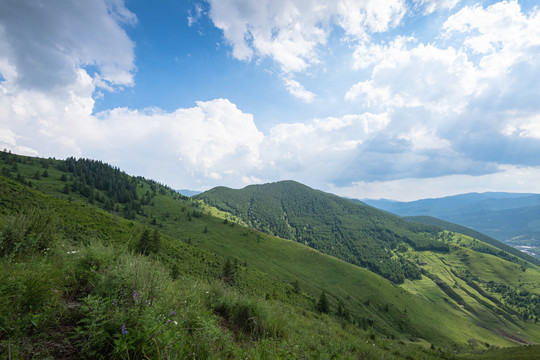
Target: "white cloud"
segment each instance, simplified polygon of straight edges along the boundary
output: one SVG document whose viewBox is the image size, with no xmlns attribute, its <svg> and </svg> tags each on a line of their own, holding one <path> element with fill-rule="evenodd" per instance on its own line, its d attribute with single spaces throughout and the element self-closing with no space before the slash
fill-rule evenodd
<svg viewBox="0 0 540 360">
<path fill-rule="evenodd" d="M 341 196 L 346 196 L 359 199 L 390 199 L 400 201 L 411 201 L 419 199 L 448 196 L 473 192 L 499 191 L 514 192 L 533 192 L 540 193 L 540 184 L 537 180 L 540 176 L 540 167 L 523 167 L 508 165 L 500 165 L 498 172 L 479 176 L 463 175 L 451 175 L 427 178 L 406 178 L 392 181 L 354 182 L 351 186 L 341 187 L 330 184 L 328 189 L 332 192 Z"/>
<path fill-rule="evenodd" d="M 44 3 L 30 0 L 0 1 L 0 45 L 0 71 L 4 79 L 28 89 L 38 89 L 49 90 L 77 82 L 78 70 L 82 67 L 90 65 L 97 67 L 101 79 L 112 85 L 133 85 L 134 58 L 133 43 L 122 28 L 120 24 L 134 24 L 137 17 L 126 9 L 122 1 L 118 0 L 112 1 L 106 0 L 86 2 L 51 0 Z"/>
<path fill-rule="evenodd" d="M 321 0 L 312 1 L 302 0 L 287 1 L 283 0 L 209 0 L 211 7 L 209 14 L 216 27 L 222 30 L 225 38 L 232 46 L 234 57 L 240 60 L 249 60 L 253 57 L 271 57 L 285 73 L 304 71 L 310 66 L 319 62 L 318 48 L 326 44 L 333 25 L 336 24 L 344 30 L 346 35 L 356 38 L 366 38 L 368 33 L 382 32 L 398 25 L 407 10 L 402 0 L 368 0 L 360 2 L 351 0 L 342 0 L 330 2 Z"/>
<path fill-rule="evenodd" d="M 360 68 L 373 67 L 370 80 L 359 82 L 351 87 L 345 96 L 345 100 L 358 100 L 364 102 L 369 107 L 424 107 L 435 113 L 461 112 L 467 104 L 469 98 L 482 91 L 483 87 L 479 80 L 480 76 L 464 53 L 457 51 L 453 48 L 441 49 L 433 45 L 419 44 L 408 49 L 408 45 L 414 43 L 414 39 L 399 37 L 387 45 L 371 45 L 367 47 L 363 44 L 359 46 L 355 52 L 356 66 Z"/>
<path fill-rule="evenodd" d="M 461 0 L 414 0 L 418 8 L 422 9 L 423 14 L 426 15 L 432 14 L 433 12 L 453 9 Z"/>
<path fill-rule="evenodd" d="M 443 25 L 444 34 L 448 38 L 454 35 L 465 34 L 463 42 L 464 48 L 472 53 L 481 55 L 480 67 L 486 75 L 496 77 L 502 74 L 510 67 L 519 62 L 530 61 L 537 57 L 537 48 L 540 43 L 540 11 L 534 9 L 528 14 L 523 13 L 518 1 L 502 1 L 485 8 L 478 5 L 471 7 L 466 7 L 450 17 Z"/>
<path fill-rule="evenodd" d="M 345 94 L 345 100 L 356 100 L 368 106 L 366 107 L 375 107 L 375 108 L 383 106 L 388 107 L 405 106 L 404 100 L 398 95 L 392 93 L 391 87 L 387 86 L 375 86 L 373 79 L 368 81 L 361 81 L 351 87 Z"/>
<path fill-rule="evenodd" d="M 315 94 L 307 90 L 297 81 L 293 79 L 289 78 L 284 78 L 283 80 L 289 93 L 304 102 L 309 103 L 313 102 L 314 98 L 315 98 Z"/>
<path fill-rule="evenodd" d="M 425 127 L 416 127 L 411 129 L 411 131 L 405 134 L 401 134 L 396 138 L 405 140 L 411 143 L 413 151 L 419 150 L 434 149 L 447 149 L 451 148 L 451 144 L 449 140 L 440 138 L 434 133 L 434 129 L 428 129 Z"/>
<path fill-rule="evenodd" d="M 77 83 L 69 88 L 69 92 L 64 89 L 56 94 L 32 90 L 11 92 L 1 85 L 4 95 L 0 97 L 0 148 L 8 148 L 15 152 L 48 157 L 86 156 L 109 162 L 135 174 L 147 176 L 173 185 L 188 180 L 194 187 L 197 179 L 201 184 L 212 183 L 217 180 L 224 184 L 237 184 L 237 179 L 256 171 L 260 165 L 259 147 L 264 137 L 256 127 L 251 114 L 244 113 L 226 99 L 198 102 L 195 107 L 179 109 L 173 112 L 165 112 L 159 109 L 132 110 L 125 108 L 117 108 L 92 115 L 94 102 L 91 96 L 95 88 L 91 78 L 84 70 L 80 70 Z M 142 174 L 134 171 L 141 171 L 141 164 L 145 164 Z"/>
<path fill-rule="evenodd" d="M 501 130 L 501 133 L 507 136 L 532 137 L 533 138 L 540 139 L 540 113 L 530 115 L 515 115 L 509 114 L 508 119 Z"/>
<path fill-rule="evenodd" d="M 370 113 L 347 115 L 339 118 L 333 117 L 321 119 L 316 119 L 307 123 L 279 124 L 271 128 L 261 147 L 262 158 L 266 166 L 263 170 L 263 178 L 294 179 L 311 184 L 324 184 L 326 180 L 339 174 L 346 177 L 349 172 L 347 168 L 353 158 L 357 156 L 363 143 L 381 133 L 390 124 L 390 117 L 388 113 L 374 114 Z"/>
</svg>

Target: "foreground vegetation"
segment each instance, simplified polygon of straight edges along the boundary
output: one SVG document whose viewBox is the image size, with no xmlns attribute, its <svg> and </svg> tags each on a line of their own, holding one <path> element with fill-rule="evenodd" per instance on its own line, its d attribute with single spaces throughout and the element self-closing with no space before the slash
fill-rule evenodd
<svg viewBox="0 0 540 360">
<path fill-rule="evenodd" d="M 118 358 L 122 359 L 153 358 L 350 358 L 438 358 L 440 353 L 396 341 L 388 343 L 373 332 L 365 330 L 342 318 L 318 312 L 309 298 L 295 291 L 292 285 L 274 281 L 257 272 L 237 266 L 233 271 L 234 281 L 225 279 L 227 260 L 163 236 L 160 240 L 160 251 L 143 256 L 140 246 L 141 227 L 133 222 L 117 218 L 90 207 L 52 198 L 2 178 L 2 189 L 7 190 L 2 197 L 3 209 L 1 234 L 0 313 L 1 338 L 0 351 L 11 359 L 28 358 Z M 104 233 L 92 231 L 74 238 L 69 235 L 75 223 L 83 224 L 85 218 L 104 228 Z M 265 291 L 271 291 L 273 299 L 265 299 Z M 32 207 L 23 206 L 31 201 Z M 20 211 L 10 213 L 14 207 Z"/>
<path fill-rule="evenodd" d="M 475 251 L 476 240 L 459 234 L 441 233 L 434 235 L 449 251 L 416 250 L 410 243 L 399 252 L 402 259 L 418 268 L 420 279 L 408 279 L 398 286 L 372 272 L 319 252 L 299 243 L 264 234 L 244 226 L 245 222 L 237 216 L 184 197 L 164 186 L 149 180 L 131 177 L 100 162 L 70 159 L 63 161 L 22 157 L 3 153 L 0 165 L 0 289 L 0 352 L 11 358 L 296 358 L 407 359 L 452 358 L 467 351 L 494 348 L 534 342 L 540 339 L 534 307 L 529 303 L 512 303 L 508 294 L 536 296 L 540 278 L 537 268 L 532 264 L 508 261 L 494 255 Z M 488 288 L 495 283 L 507 285 L 504 294 Z"/>
</svg>

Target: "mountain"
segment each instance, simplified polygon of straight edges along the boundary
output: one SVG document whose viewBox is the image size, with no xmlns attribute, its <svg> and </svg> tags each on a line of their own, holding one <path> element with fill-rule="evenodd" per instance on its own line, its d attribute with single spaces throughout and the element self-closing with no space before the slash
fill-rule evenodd
<svg viewBox="0 0 540 360">
<path fill-rule="evenodd" d="M 524 250 L 540 259 L 540 206 L 540 194 L 499 193 L 487 193 L 473 193 L 433 199 L 427 199 L 408 202 L 399 202 L 384 200 L 363 200 L 363 202 L 377 208 L 402 216 L 411 216 L 426 215 L 435 217 L 471 228 L 498 240 Z"/>
<path fill-rule="evenodd" d="M 399 284 L 403 284 L 408 290 L 422 294 L 426 289 L 417 285 L 427 279 L 438 287 L 449 297 L 470 311 L 474 311 L 461 294 L 471 297 L 484 306 L 495 299 L 481 289 L 481 284 L 499 281 L 505 277 L 506 270 L 511 268 L 525 272 L 530 268 L 537 269 L 535 265 L 501 249 L 504 245 L 496 241 L 491 244 L 463 234 L 445 231 L 439 226 L 414 224 L 398 217 L 363 204 L 322 192 L 292 181 L 284 181 L 272 184 L 253 185 L 237 190 L 219 187 L 200 194 L 195 198 L 239 218 L 248 225 L 270 234 L 287 238 L 307 245 L 356 265 L 362 266 Z M 508 311 L 507 318 L 530 315 L 519 315 L 510 308 L 496 310 L 500 314 Z M 486 276 L 492 277 L 496 272 L 498 280 L 486 280 Z M 453 291 L 454 286 L 462 290 L 459 295 Z M 495 266 L 495 258 L 503 262 Z M 514 263 L 509 268 L 502 263 Z M 496 311 L 489 307 L 483 311 Z M 416 278 L 416 270 L 422 275 Z M 496 291 L 491 286 L 488 291 Z"/>
<path fill-rule="evenodd" d="M 177 192 L 185 196 L 190 197 L 197 195 L 201 193 L 201 191 L 198 191 L 183 189 L 179 190 L 177 190 Z"/>
<path fill-rule="evenodd" d="M 60 358 L 157 358 L 166 356 L 206 358 L 425 358 L 452 358 L 458 352 L 539 342 L 540 334 L 536 322 L 540 314 L 537 299 L 540 286 L 540 268 L 512 256 L 475 251 L 492 246 L 462 234 L 446 232 L 437 227 L 414 224 L 367 207 L 349 207 L 338 198 L 295 183 L 282 184 L 297 205 L 289 207 L 289 224 L 301 224 L 303 214 L 312 230 L 313 244 L 324 245 L 331 236 L 307 214 L 325 212 L 318 219 L 332 218 L 337 229 L 362 239 L 376 233 L 372 244 L 366 243 L 367 250 L 383 241 L 392 261 L 405 267 L 412 263 L 421 272 L 418 279 L 405 278 L 399 285 L 366 268 L 359 267 L 302 244 L 257 231 L 241 217 L 184 196 L 151 180 L 130 176 L 99 161 L 84 159 L 53 160 L 0 153 L 0 266 L 8 271 L 0 271 L 0 349 L 14 358 L 35 357 Z M 273 208 L 260 198 L 260 222 L 271 226 L 271 212 L 264 217 L 264 207 Z M 356 226 L 358 214 L 364 214 L 363 227 Z M 320 306 L 324 295 L 329 306 Z M 538 350 L 534 347 L 524 347 L 530 353 Z M 445 244 L 441 251 L 431 245 Z M 392 238 L 399 245 L 392 250 Z M 270 183 L 267 193 L 275 192 Z M 378 257 L 383 263 L 389 257 Z"/>
<path fill-rule="evenodd" d="M 436 238 L 441 229 L 431 226 L 413 224 L 365 205 L 355 204 L 340 197 L 322 192 L 293 181 L 284 181 L 276 183 L 263 185 L 251 185 L 239 191 L 222 187 L 215 188 L 194 197 L 223 211 L 229 212 L 240 218 L 250 226 L 269 234 L 296 241 L 356 265 L 365 267 L 397 283 L 402 283 L 406 279 L 417 279 L 421 276 L 418 266 L 400 256 L 398 252 L 392 253 L 400 246 L 411 246 L 416 249 L 432 249 L 443 253 L 448 252 L 449 246 Z"/>
<path fill-rule="evenodd" d="M 503 243 L 486 235 L 472 229 L 436 218 L 428 216 L 408 216 L 403 218 L 405 220 L 423 224 L 437 226 L 449 231 L 455 232 L 469 236 L 473 238 L 478 239 L 485 243 L 489 244 L 501 250 L 498 256 L 505 256 L 504 253 L 515 256 L 532 263 L 536 265 L 540 265 L 540 260 L 537 259 L 517 249 Z"/>
</svg>

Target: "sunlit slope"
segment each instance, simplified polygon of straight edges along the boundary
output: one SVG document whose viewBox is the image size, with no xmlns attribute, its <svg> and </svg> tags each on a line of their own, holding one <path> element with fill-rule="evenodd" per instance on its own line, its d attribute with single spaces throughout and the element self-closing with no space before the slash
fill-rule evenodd
<svg viewBox="0 0 540 360">
<path fill-rule="evenodd" d="M 338 300 L 343 302 L 352 315 L 367 321 L 374 320 L 374 327 L 382 331 L 390 331 L 390 334 L 423 338 L 437 344 L 447 344 L 454 343 L 467 344 L 470 339 L 489 344 L 503 346 L 516 345 L 513 341 L 506 339 L 500 335 L 499 329 L 516 334 L 529 328 L 520 320 L 506 320 L 495 313 L 484 310 L 484 305 L 480 304 L 474 299 L 465 299 L 479 311 L 470 312 L 447 295 L 430 279 L 424 276 L 422 281 L 408 281 L 402 289 L 379 276 L 366 270 L 344 262 L 297 243 L 246 231 L 244 237 L 228 236 L 225 224 L 224 229 L 219 231 L 223 241 L 215 242 L 205 238 L 194 240 L 195 245 L 213 251 L 245 259 L 249 265 L 280 279 L 292 282 L 298 280 L 301 288 L 315 296 L 323 289 L 330 295 L 335 309 Z M 529 342 L 539 338 L 536 332 L 523 335 Z M 422 290 L 422 284 L 427 287 Z"/>
<path fill-rule="evenodd" d="M 339 236 L 348 225 L 343 223 L 356 217 L 357 242 L 363 245 L 365 233 L 373 235 L 364 245 L 371 246 L 375 243 L 384 248 L 393 261 L 404 259 L 420 268 L 422 273 L 421 279 L 407 279 L 403 287 L 452 314 L 454 321 L 460 319 L 469 325 L 458 326 L 455 334 L 451 335 L 476 347 L 479 339 L 476 328 L 481 328 L 515 343 L 535 342 L 539 335 L 536 323 L 540 313 L 536 293 L 540 287 L 538 267 L 526 261 L 484 242 L 460 234 L 445 232 L 440 228 L 434 228 L 439 231 L 435 234 L 432 228 L 412 228 L 405 225 L 396 217 L 358 204 L 347 205 L 335 196 L 316 191 L 294 182 L 283 182 L 273 184 L 247 187 L 241 190 L 217 188 L 200 195 L 201 199 L 233 213 L 252 225 L 274 233 L 286 222 L 289 234 L 305 234 L 305 229 L 316 223 L 327 230 L 334 225 L 332 230 L 321 233 L 326 246 L 319 247 L 332 255 L 332 246 L 346 239 Z M 399 234 L 393 246 L 389 246 L 381 234 L 390 235 Z M 424 238 L 428 246 L 414 246 L 418 243 L 408 241 L 408 237 Z M 445 324 L 447 334 L 452 333 L 452 325 L 447 326 L 442 319 L 437 324 Z M 315 279 L 320 282 L 325 277 L 318 273 Z M 290 264 L 279 264 L 281 268 L 289 269 Z M 292 212 L 289 204 L 294 200 L 295 204 Z M 317 234 L 311 244 L 317 244 Z M 352 210 L 347 206 L 359 206 Z M 389 261 L 382 257 L 378 261 Z M 214 246 L 209 243 L 202 246 Z M 232 245 L 231 254 L 235 251 Z"/>
<path fill-rule="evenodd" d="M 203 358 L 352 358 L 378 359 L 445 358 L 442 353 L 381 337 L 373 328 L 363 329 L 354 323 L 333 315 L 320 314 L 303 291 L 299 293 L 289 284 L 275 279 L 251 267 L 237 266 L 233 285 L 221 282 L 224 260 L 221 256 L 189 245 L 161 233 L 161 246 L 158 252 L 143 257 L 137 250 L 137 241 L 145 227 L 135 221 L 123 219 L 84 203 L 54 197 L 0 176 L 0 261 L 4 270 L 0 275 L 0 325 L 0 352 L 18 359 L 34 353 L 47 358 L 157 358 L 173 356 Z M 129 349 L 116 341 L 120 335 L 130 342 Z M 234 314 L 237 309 L 246 310 L 249 317 Z M 265 333 L 253 335 L 253 324 Z M 268 291 L 272 294 L 268 300 L 264 300 Z"/>
<path fill-rule="evenodd" d="M 459 233 L 464 234 L 482 241 L 519 258 L 523 259 L 536 265 L 540 265 L 540 261 L 533 257 L 520 251 L 519 250 L 499 241 L 479 232 L 469 228 L 430 216 L 408 216 L 404 218 L 405 220 L 424 224 L 438 226 L 446 230 Z"/>
<path fill-rule="evenodd" d="M 343 198 L 316 190 L 293 181 L 282 181 L 276 183 L 248 186 L 239 190 L 235 190 L 222 187 L 215 188 L 194 197 L 210 205 L 233 214 L 250 226 L 269 234 L 296 241 L 348 262 L 368 269 L 398 284 L 406 279 L 416 279 L 420 277 L 419 268 L 414 264 L 398 256 L 392 256 L 392 251 L 406 243 L 417 249 L 447 250 L 448 246 L 437 239 L 440 228 L 428 225 L 409 223 L 395 216 L 365 205 L 356 204 Z"/>
<path fill-rule="evenodd" d="M 499 334 L 517 343 L 536 343 L 540 333 L 540 328 L 537 323 L 540 313 L 538 298 L 540 294 L 540 274 L 538 266 L 528 263 L 517 263 L 508 261 L 494 255 L 473 251 L 475 247 L 489 247 L 489 245 L 462 234 L 446 233 L 448 241 L 452 244 L 450 252 L 443 254 L 426 251 L 422 252 L 408 251 L 405 255 L 421 265 L 426 276 L 420 281 L 407 281 L 402 286 L 409 291 L 435 303 L 442 301 L 455 304 L 468 316 L 475 319 L 476 324 Z"/>
<path fill-rule="evenodd" d="M 511 305 L 507 310 L 496 301 L 482 295 L 472 296 L 462 289 L 455 290 L 461 297 L 449 297 L 447 288 L 436 285 L 435 276 L 450 288 L 455 286 L 453 271 L 458 273 L 461 247 L 456 239 L 448 235 L 414 232 L 407 227 L 401 232 L 396 224 L 402 224 L 401 220 L 392 221 L 391 234 L 411 237 L 415 240 L 424 236 L 445 251 L 417 251 L 408 241 L 400 241 L 392 251 L 390 244 L 384 252 L 399 265 L 400 257 L 424 271 L 421 280 L 407 281 L 400 287 L 372 272 L 324 254 L 305 245 L 271 236 L 240 225 L 242 221 L 238 217 L 181 196 L 163 186 L 144 179 L 127 176 L 119 182 L 135 191 L 137 197 L 121 202 L 117 196 L 109 197 L 106 190 L 101 190 L 83 181 L 84 171 L 79 174 L 65 170 L 60 160 L 21 158 L 15 169 L 12 163 L 4 165 L 12 179 L 21 177 L 18 181 L 53 195 L 66 206 L 65 217 L 69 218 L 71 212 L 80 215 L 72 216 L 73 235 L 80 233 L 102 237 L 104 233 L 116 234 L 126 243 L 135 242 L 143 227 L 158 229 L 167 239 L 160 255 L 172 269 L 175 264 L 181 271 L 205 278 L 218 278 L 225 258 L 236 259 L 242 274 L 237 285 L 241 291 L 267 298 L 304 305 L 309 311 L 314 310 L 322 290 L 327 292 L 332 312 L 337 312 L 340 301 L 351 317 L 353 323 L 381 334 L 402 339 L 423 339 L 438 346 L 450 347 L 455 344 L 464 347 L 493 345 L 504 346 L 516 345 L 515 337 L 527 342 L 539 342 L 534 319 L 523 320 L 519 307 Z M 517 281 L 528 282 L 532 292 L 537 282 L 537 268 L 527 265 L 524 273 L 521 269 L 525 263 L 512 263 L 496 258 L 495 266 L 503 270 L 493 279 L 515 289 Z M 479 254 L 467 248 L 479 264 L 467 269 L 477 276 L 491 271 L 484 261 L 488 254 Z M 25 200 L 11 201 L 12 205 L 35 201 L 36 196 L 30 196 Z M 427 265 L 419 265 L 416 255 L 425 256 Z M 301 294 L 295 295 L 293 285 L 297 281 Z M 511 275 L 504 271 L 505 267 L 519 270 Z M 109 207 L 112 200 L 113 206 L 109 213 L 98 209 Z M 389 222 L 388 218 L 382 217 L 372 223 Z M 354 218 L 341 221 L 347 224 L 354 224 Z M 48 176 L 34 176 L 47 170 Z M 461 287 L 474 294 L 465 284 Z M 460 244 L 467 246 L 464 236 Z M 65 186 L 74 187 L 66 193 Z M 528 278 L 520 278 L 520 273 L 526 274 Z M 114 177 L 123 178 L 120 174 L 114 173 Z"/>
</svg>

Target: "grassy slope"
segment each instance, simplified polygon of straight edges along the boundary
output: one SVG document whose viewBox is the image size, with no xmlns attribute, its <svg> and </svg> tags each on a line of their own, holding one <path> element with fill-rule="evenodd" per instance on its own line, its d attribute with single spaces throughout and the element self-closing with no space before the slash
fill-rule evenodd
<svg viewBox="0 0 540 360">
<path fill-rule="evenodd" d="M 179 254 L 188 251 L 194 251 L 192 247 L 172 239 L 189 240 L 195 247 L 211 250 L 202 258 L 215 258 L 214 252 L 221 255 L 214 261 L 230 256 L 240 259 L 240 263 L 247 262 L 248 268 L 257 270 L 269 276 L 254 275 L 262 285 L 245 285 L 259 289 L 253 293 L 273 292 L 281 286 L 271 286 L 271 278 L 291 282 L 298 280 L 302 289 L 313 298 L 317 298 L 322 288 L 327 291 L 334 310 L 337 299 L 341 300 L 355 317 L 375 320 L 374 327 L 380 331 L 394 334 L 399 329 L 398 336 L 422 337 L 438 345 L 448 345 L 454 343 L 466 344 L 469 339 L 477 339 L 482 342 L 503 346 L 513 345 L 511 341 L 500 336 L 494 327 L 490 330 L 478 325 L 479 316 L 465 312 L 451 300 L 445 302 L 439 300 L 446 295 L 427 278 L 411 284 L 424 284 L 430 290 L 414 296 L 374 274 L 296 243 L 261 234 L 240 226 L 225 225 L 222 219 L 205 215 L 199 218 L 187 219 L 186 213 L 195 209 L 199 211 L 217 213 L 215 209 L 194 204 L 187 200 L 179 200 L 167 195 L 158 195 L 154 199 L 155 205 L 144 208 L 151 216 L 137 216 L 136 221 L 149 224 L 152 218 L 157 219 L 157 225 L 161 232 L 172 236 L 169 246 L 180 247 Z M 140 228 L 137 222 L 126 221 L 99 211 L 90 215 L 89 206 L 70 203 L 65 212 L 66 216 L 78 213 L 74 209 L 81 209 L 81 214 L 73 223 L 82 225 L 75 230 L 90 232 L 97 236 L 105 230 L 109 233 L 116 233 L 127 242 L 132 241 Z M 33 182 L 35 187 L 59 196 L 68 197 L 60 192 L 61 184 L 57 180 L 61 174 L 49 166 L 49 177 Z M 18 170 L 31 176 L 35 171 L 35 165 L 20 165 Z M 183 272 L 192 267 L 192 273 L 204 272 L 207 266 L 199 268 L 188 263 Z M 495 324 L 499 320 L 491 313 L 481 320 Z M 121 230 L 107 225 L 103 230 L 103 223 L 114 224 L 118 222 L 126 224 Z M 91 221 L 98 213 L 109 220 Z M 277 297 L 287 297 L 286 289 L 278 292 Z M 215 276 L 216 266 L 210 266 L 210 276 Z M 144 193 L 148 188 L 144 183 L 138 192 Z M 517 329 L 508 324 L 508 332 Z M 35 194 L 26 199 L 32 202 Z M 77 194 L 71 194 L 72 198 L 77 199 Z M 421 292 L 410 287 L 413 292 Z M 531 335 L 533 342 L 536 334 Z M 280 280 L 275 284 L 284 284 Z"/>
<path fill-rule="evenodd" d="M 433 217 L 429 216 L 409 216 L 404 218 L 405 220 L 425 224 L 438 226 L 447 230 L 467 235 L 478 239 L 499 249 L 536 265 L 540 265 L 540 260 L 539 260 L 516 249 L 510 246 L 490 237 L 472 229 L 456 224 Z"/>
<path fill-rule="evenodd" d="M 413 264 L 406 264 L 391 256 L 389 250 L 396 248 L 399 243 L 406 242 L 416 247 L 445 247 L 445 245 L 430 238 L 440 230 L 436 227 L 409 223 L 397 217 L 367 206 L 355 204 L 337 196 L 319 191 L 293 181 L 282 181 L 277 183 L 248 186 L 240 190 L 229 189 L 221 187 L 210 190 L 195 197 L 224 211 L 231 212 L 253 227 L 270 234 L 297 241 L 353 264 L 365 267 L 397 283 L 401 283 L 406 278 L 414 279 L 419 276 L 418 268 Z M 430 232 L 432 236 L 424 235 Z"/>
<path fill-rule="evenodd" d="M 451 287 L 472 309 L 468 313 L 473 315 L 478 326 L 482 326 L 502 335 L 513 334 L 517 337 L 514 341 L 518 342 L 522 340 L 535 342 L 540 334 L 540 329 L 536 323 L 531 321 L 525 322 L 519 320 L 519 308 L 511 306 L 504 308 L 496 301 L 505 302 L 501 297 L 486 290 L 482 284 L 491 281 L 515 285 L 518 291 L 528 291 L 539 295 L 540 283 L 539 268 L 532 264 L 524 271 L 520 265 L 506 261 L 494 255 L 479 253 L 471 249 L 474 240 L 468 236 L 457 234 L 452 239 L 453 243 L 461 246 L 453 246 L 451 252 L 443 255 L 427 251 L 419 253 L 408 253 L 409 257 L 426 264 L 422 267 L 430 273 L 435 274 Z M 441 293 L 433 283 L 424 279 L 423 281 L 407 282 L 402 286 L 413 293 L 418 294 L 431 301 L 441 301 Z M 465 274 L 474 274 L 477 280 L 467 279 Z M 477 287 L 484 290 L 484 293 L 477 291 Z M 484 296 L 487 292 L 489 297 Z M 443 297 L 448 299 L 448 295 Z M 490 297 L 495 298 L 495 302 Z"/>
<path fill-rule="evenodd" d="M 402 287 L 435 304 L 446 304 L 451 309 L 444 309 L 456 319 L 461 319 L 469 330 L 464 332 L 464 327 L 451 328 L 443 318 L 436 320 L 439 324 L 445 324 L 448 334 L 462 342 L 474 343 L 483 336 L 484 342 L 500 344 L 493 336 L 490 340 L 476 331 L 475 327 L 487 329 L 496 334 L 513 334 L 524 341 L 533 341 L 539 337 L 538 327 L 530 322 L 525 323 L 518 319 L 517 312 L 519 308 L 501 308 L 502 298 L 496 294 L 490 294 L 499 301 L 494 304 L 487 293 L 479 292 L 452 272 L 460 273 L 467 271 L 483 281 L 494 281 L 513 285 L 517 291 L 527 290 L 538 294 L 540 275 L 539 268 L 504 252 L 504 258 L 512 259 L 513 263 L 499 257 L 474 251 L 474 249 L 497 254 L 502 250 L 480 241 L 475 241 L 465 236 L 457 235 L 449 242 L 451 251 L 445 254 L 428 251 L 415 251 L 410 248 L 405 257 L 416 263 L 423 261 L 427 263 L 423 268 L 432 277 L 436 277 L 446 285 L 446 292 L 431 279 L 426 277 L 419 281 L 407 281 Z M 248 212 L 251 199 L 259 200 L 256 196 L 256 187 L 249 187 L 239 191 L 222 188 L 218 188 L 199 197 L 212 203 L 219 204 L 224 209 L 229 209 L 236 214 L 243 214 Z M 385 218 L 392 216 L 376 212 L 380 226 L 391 222 Z M 235 203 L 237 192 L 241 192 L 241 204 Z M 333 279 L 333 286 L 340 286 L 338 279 Z M 429 313 L 429 307 L 423 307 L 424 313 Z M 321 274 L 316 274 L 315 279 L 320 279 Z M 292 266 L 287 264 L 280 264 L 281 267 Z M 462 261 L 465 256 L 471 261 Z M 275 198 L 280 199 L 280 195 L 276 193 Z M 528 265 L 526 272 L 521 270 Z M 458 298 L 461 305 L 455 302 Z M 471 248 L 461 248 L 466 245 Z M 400 310 L 404 311 L 406 305 Z M 265 223 L 271 223 L 270 219 Z M 475 281 L 469 279 L 470 283 Z"/>
</svg>

